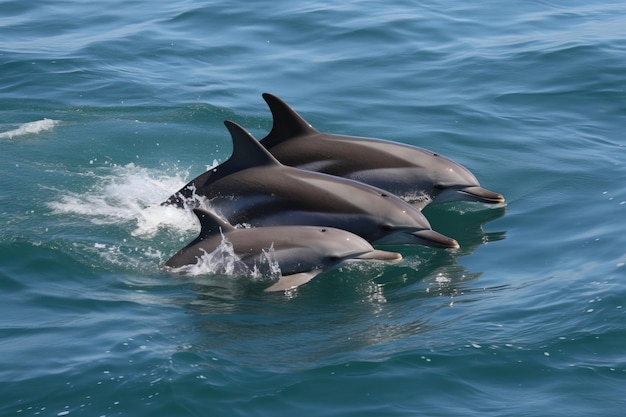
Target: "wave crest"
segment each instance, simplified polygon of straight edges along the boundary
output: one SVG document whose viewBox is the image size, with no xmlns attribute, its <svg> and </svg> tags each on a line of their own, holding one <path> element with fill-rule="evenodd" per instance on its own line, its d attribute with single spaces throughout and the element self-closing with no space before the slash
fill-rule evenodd
<svg viewBox="0 0 626 417">
<path fill-rule="evenodd" d="M 32 122 L 28 122 L 23 124 L 12 130 L 0 132 L 0 139 L 12 139 L 15 137 L 27 135 L 32 134 L 38 134 L 45 131 L 51 130 L 60 123 L 60 121 L 46 118 Z"/>
</svg>

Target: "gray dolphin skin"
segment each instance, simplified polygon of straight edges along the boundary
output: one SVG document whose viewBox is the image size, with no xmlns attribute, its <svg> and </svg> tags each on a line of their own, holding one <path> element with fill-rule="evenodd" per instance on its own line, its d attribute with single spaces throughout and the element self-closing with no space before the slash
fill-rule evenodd
<svg viewBox="0 0 626 417">
<path fill-rule="evenodd" d="M 273 116 L 273 128 L 261 142 L 278 160 L 287 165 L 347 178 L 366 183 L 385 190 L 402 198 L 421 209 L 429 203 L 440 203 L 452 201 L 471 201 L 492 204 L 502 203 L 506 200 L 501 194 L 482 188 L 473 174 L 466 168 L 436 153 L 409 145 L 384 140 L 336 135 L 321 133 L 315 129 L 287 104 L 276 96 L 265 93 L 263 97 L 267 103 Z"/>
<path fill-rule="evenodd" d="M 251 270 L 262 263 L 264 252 L 270 251 L 272 260 L 278 263 L 281 273 L 279 279 L 264 291 L 283 291 L 292 289 L 309 281 L 319 274 L 350 261 L 396 261 L 402 259 L 402 254 L 374 249 L 367 241 L 347 231 L 326 227 L 304 226 L 282 226 L 238 229 L 225 222 L 210 212 L 200 209 L 193 209 L 201 224 L 201 230 L 197 238 L 175 254 L 166 262 L 165 267 L 176 268 L 196 264 L 205 253 L 213 253 L 225 240 L 230 243 L 236 256 Z"/>
<path fill-rule="evenodd" d="M 248 224 L 254 227 L 289 225 L 306 225 L 338 228 L 352 232 L 373 244 L 420 244 L 444 248 L 459 248 L 457 241 L 434 231 L 420 210 L 384 190 L 344 178 L 299 169 L 283 165 L 243 128 L 233 122 L 225 121 L 233 142 L 233 152 L 228 160 L 191 181 L 164 203 L 184 207 L 195 206 L 194 199 L 198 196 L 206 196 L 212 209 L 225 218 L 232 224 Z"/>
</svg>

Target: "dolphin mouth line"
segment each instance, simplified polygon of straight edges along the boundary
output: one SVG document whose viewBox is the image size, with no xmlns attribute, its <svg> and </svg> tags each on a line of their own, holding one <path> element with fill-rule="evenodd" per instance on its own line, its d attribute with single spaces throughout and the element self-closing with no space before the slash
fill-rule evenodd
<svg viewBox="0 0 626 417">
<path fill-rule="evenodd" d="M 415 238 L 419 240 L 419 242 L 427 246 L 435 247 L 440 248 L 459 249 L 460 247 L 459 243 L 454 239 L 446 236 L 431 229 L 425 229 L 420 231 L 412 232 L 408 232 L 408 234 Z"/>
<path fill-rule="evenodd" d="M 373 242 L 374 247 L 379 245 L 384 246 L 411 245 L 421 245 L 439 248 L 450 249 L 458 249 L 460 246 L 456 240 L 448 237 L 431 229 L 423 229 L 419 230 L 411 229 L 399 230 L 393 235 L 384 237 Z"/>
<path fill-rule="evenodd" d="M 353 257 L 349 259 L 362 260 L 370 260 L 391 261 L 398 261 L 402 259 L 402 255 L 400 253 L 381 250 L 375 250 L 377 249 L 371 251 L 365 252 L 357 256 Z"/>
<path fill-rule="evenodd" d="M 477 186 L 467 187 L 459 190 L 460 193 L 467 195 L 471 197 L 477 201 L 490 204 L 497 204 L 506 202 L 504 196 L 500 194 Z"/>
</svg>

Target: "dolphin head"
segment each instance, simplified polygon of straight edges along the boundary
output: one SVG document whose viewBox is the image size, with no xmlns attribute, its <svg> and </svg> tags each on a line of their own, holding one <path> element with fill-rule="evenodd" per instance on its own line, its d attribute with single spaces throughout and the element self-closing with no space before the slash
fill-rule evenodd
<svg viewBox="0 0 626 417">
<path fill-rule="evenodd" d="M 439 154 L 421 150 L 413 155 L 417 159 L 411 173 L 417 184 L 431 200 L 432 203 L 442 203 L 456 201 L 469 201 L 490 204 L 496 204 L 505 202 L 504 197 L 500 194 L 481 187 L 475 176 L 465 167 Z"/>
<path fill-rule="evenodd" d="M 458 242 L 433 230 L 429 222 L 420 210 L 389 192 L 369 186 L 368 191 L 374 196 L 361 203 L 366 205 L 372 213 L 377 214 L 368 218 L 363 222 L 368 231 L 363 233 L 373 245 L 422 245 L 441 248 L 459 248 Z"/>
<path fill-rule="evenodd" d="M 399 253 L 378 250 L 374 249 L 370 243 L 359 236 L 341 229 L 326 227 L 317 228 L 310 227 L 317 230 L 317 238 L 314 236 L 309 236 L 305 243 L 303 242 L 312 253 L 312 258 L 317 258 L 322 266 L 326 269 L 334 267 L 348 261 L 357 260 L 374 260 L 389 261 L 402 259 Z"/>
<path fill-rule="evenodd" d="M 430 224 L 421 211 L 402 200 L 383 191 L 380 194 L 382 199 L 385 200 L 386 206 L 392 206 L 391 211 L 387 208 L 383 211 L 383 215 L 378 219 L 378 228 L 380 232 L 377 236 L 371 238 L 370 240 L 373 244 L 382 245 L 402 245 L 406 244 L 415 245 L 422 245 L 441 248 L 450 248 L 455 249 L 460 247 L 456 240 L 443 235 L 433 230 Z"/>
<path fill-rule="evenodd" d="M 276 283 L 265 289 L 266 292 L 284 291 L 295 288 L 309 281 L 320 273 L 336 268 L 348 262 L 363 261 L 397 261 L 403 258 L 400 253 L 374 249 L 366 240 L 349 232 L 336 228 L 296 227 L 283 226 L 270 229 L 275 231 L 301 229 L 294 233 L 302 237 L 306 237 L 306 242 L 299 242 L 295 239 L 289 243 L 279 241 L 274 243 L 273 249 L 275 258 L 280 265 L 281 275 Z"/>
<path fill-rule="evenodd" d="M 343 230 L 325 227 L 316 229 L 314 234 L 308 236 L 309 240 L 300 243 L 305 245 L 306 249 L 298 245 L 274 249 L 276 258 L 280 266 L 281 274 L 277 282 L 266 288 L 265 292 L 273 292 L 290 290 L 308 282 L 322 272 L 335 268 L 347 262 L 362 261 L 397 261 L 402 259 L 402 255 L 395 252 L 389 252 L 375 249 L 363 238 Z M 314 227 L 303 227 L 302 232 L 311 232 Z"/>
<path fill-rule="evenodd" d="M 272 257 L 278 262 L 283 275 L 316 270 L 323 271 L 337 267 L 346 262 L 353 261 L 393 261 L 403 259 L 399 253 L 377 250 L 365 239 L 351 232 L 333 227 L 303 226 L 274 226 L 246 229 L 236 229 L 234 233 L 225 236 L 232 241 L 236 248 L 245 249 L 242 260 L 246 261 L 251 254 L 260 252 L 264 248 L 268 248 L 271 241 Z"/>
</svg>

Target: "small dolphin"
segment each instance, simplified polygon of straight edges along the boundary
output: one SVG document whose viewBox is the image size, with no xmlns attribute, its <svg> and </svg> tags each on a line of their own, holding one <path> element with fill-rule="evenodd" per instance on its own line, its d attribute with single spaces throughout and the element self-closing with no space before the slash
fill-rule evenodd
<svg viewBox="0 0 626 417">
<path fill-rule="evenodd" d="M 343 177 L 363 182 L 388 191 L 421 208 L 432 202 L 439 203 L 454 201 L 471 201 L 494 204 L 506 201 L 502 195 L 482 188 L 473 174 L 466 168 L 438 154 L 413 146 L 384 140 L 327 134 L 317 131 L 296 112 L 278 97 L 265 93 L 263 97 L 267 103 L 273 115 L 273 126 L 270 132 L 261 142 L 277 159 L 286 165 Z"/>
<path fill-rule="evenodd" d="M 311 226 L 282 226 L 238 229 L 225 222 L 210 212 L 200 209 L 193 209 L 201 224 L 201 231 L 197 238 L 171 257 L 164 265 L 169 268 L 176 268 L 196 264 L 203 254 L 214 252 L 226 240 L 230 243 L 236 256 L 251 270 L 262 263 L 264 253 L 270 251 L 273 260 L 277 262 L 280 268 L 281 274 L 277 282 L 264 291 L 282 291 L 292 289 L 309 281 L 320 273 L 341 265 L 346 262 L 366 260 L 395 261 L 403 258 L 399 253 L 376 250 L 366 241 L 360 237 L 344 230 Z"/>
<path fill-rule="evenodd" d="M 192 206 L 198 195 L 209 198 L 211 207 L 233 224 L 247 223 L 254 227 L 286 225 L 305 225 L 334 227 L 352 232 L 374 244 L 420 244 L 448 248 L 459 248 L 458 242 L 434 231 L 421 211 L 386 191 L 348 179 L 294 168 L 281 164 L 253 137 L 241 127 L 232 122 L 226 121 L 226 125 L 231 134 L 233 142 L 233 153 L 227 161 L 197 177 L 163 203 L 181 207 Z"/>
</svg>

